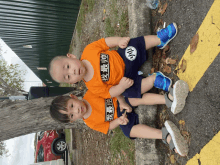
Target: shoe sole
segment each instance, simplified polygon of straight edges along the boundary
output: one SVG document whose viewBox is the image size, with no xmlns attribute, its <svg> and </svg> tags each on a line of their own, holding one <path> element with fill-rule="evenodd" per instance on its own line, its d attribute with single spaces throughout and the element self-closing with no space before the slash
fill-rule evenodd
<svg viewBox="0 0 220 165">
<path fill-rule="evenodd" d="M 174 144 L 175 148 L 179 155 L 180 154 L 182 156 L 187 156 L 189 149 L 187 143 L 187 142 L 181 134 L 180 131 L 174 123 L 168 120 L 166 121 L 164 122 L 166 123 L 164 123 L 167 130 L 169 132 Z"/>
<path fill-rule="evenodd" d="M 188 95 L 189 90 L 189 86 L 188 85 L 185 81 L 181 80 L 179 80 L 174 84 L 173 93 L 173 102 L 171 107 L 171 111 L 173 114 L 177 114 L 177 113 L 181 112 L 185 105 L 185 101 Z"/>
<path fill-rule="evenodd" d="M 160 74 L 169 79 L 171 83 L 170 84 L 168 88 L 168 91 L 170 91 L 170 88 L 172 84 L 172 80 L 168 77 L 163 74 L 163 73 L 159 71 L 157 71 L 161 73 Z"/>
<path fill-rule="evenodd" d="M 176 30 L 176 33 L 166 44 L 162 47 L 158 49 L 164 49 L 169 42 L 176 36 L 178 31 L 176 23 L 173 23 L 174 26 Z"/>
</svg>

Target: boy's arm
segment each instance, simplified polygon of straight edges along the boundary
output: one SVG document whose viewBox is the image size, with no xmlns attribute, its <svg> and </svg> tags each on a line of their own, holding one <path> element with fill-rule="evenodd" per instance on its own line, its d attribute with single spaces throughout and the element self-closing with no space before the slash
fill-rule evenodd
<svg viewBox="0 0 220 165">
<path fill-rule="evenodd" d="M 109 94 L 110 92 L 111 97 L 116 97 L 120 95 L 128 88 L 132 86 L 134 82 L 133 80 L 126 77 L 123 77 L 120 81 L 118 85 L 112 86 L 109 90 Z"/>
<path fill-rule="evenodd" d="M 130 121 L 127 119 L 127 117 L 125 113 L 123 115 L 118 118 L 113 120 L 113 121 L 110 122 L 109 129 L 110 130 L 114 129 L 120 125 L 128 125 L 126 124 Z"/>
<path fill-rule="evenodd" d="M 105 39 L 106 45 L 111 48 L 118 46 L 123 49 L 127 47 L 128 43 L 130 40 L 130 38 L 128 37 L 108 37 L 106 38 Z"/>
</svg>

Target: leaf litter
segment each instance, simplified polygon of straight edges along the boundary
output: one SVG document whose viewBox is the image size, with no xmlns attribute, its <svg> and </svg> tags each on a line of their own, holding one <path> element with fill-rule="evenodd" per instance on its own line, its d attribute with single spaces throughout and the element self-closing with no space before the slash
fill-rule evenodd
<svg viewBox="0 0 220 165">
<path fill-rule="evenodd" d="M 194 36 L 191 40 L 190 43 L 190 52 L 191 54 L 196 50 L 199 38 L 199 34 L 198 33 L 195 35 Z"/>
<path fill-rule="evenodd" d="M 169 46 L 167 45 L 163 50 L 158 49 L 157 47 L 153 56 L 153 68 L 151 69 L 151 73 L 158 71 L 161 71 L 168 74 L 172 72 L 172 70 L 170 66 L 175 65 L 177 66 L 178 57 L 173 58 L 168 58 L 171 52 Z M 188 144 L 190 144 L 191 137 L 190 133 L 189 133 L 184 120 L 179 120 L 181 134 L 183 135 Z M 164 109 L 159 113 L 159 118 L 158 125 L 162 127 L 164 122 L 168 119 L 169 119 L 168 111 L 170 111 L 164 106 L 163 105 Z M 171 154 L 171 150 L 169 155 L 168 153 L 168 159 L 166 159 L 166 165 L 171 164 L 176 164 L 176 165 L 180 163 L 181 165 L 181 162 L 179 162 L 179 155 L 175 153 L 176 154 Z M 163 28 L 164 21 L 160 18 L 156 23 L 154 29 L 155 34 L 158 30 Z M 162 14 L 160 15 L 162 16 L 165 12 L 168 6 L 167 2 L 162 5 L 160 3 L 158 13 Z M 187 64 L 186 60 L 183 59 L 181 66 L 178 70 L 174 70 L 173 72 L 181 70 L 183 73 L 186 69 Z M 177 27 L 180 29 L 181 28 L 181 24 Z M 174 79 L 174 77 L 170 78 L 173 79 Z M 175 73 L 172 75 L 176 75 Z M 172 0 L 168 0 L 170 1 Z"/>
<path fill-rule="evenodd" d="M 166 10 L 168 5 L 167 2 L 163 4 L 158 11 L 158 14 L 159 12 L 162 16 L 164 14 Z"/>
<path fill-rule="evenodd" d="M 156 33 L 158 29 L 162 29 L 163 27 L 164 21 L 161 19 L 159 19 L 156 24 L 154 30 L 155 34 Z"/>
<path fill-rule="evenodd" d="M 153 68 L 150 70 L 155 72 L 160 71 L 164 73 L 168 73 L 168 74 L 172 72 L 172 69 L 170 65 L 172 65 L 176 64 L 177 60 L 178 59 L 167 58 L 168 55 L 166 55 L 170 52 L 170 48 L 168 44 L 163 50 L 161 50 L 157 48 L 156 49 L 156 50 L 153 56 Z"/>
</svg>

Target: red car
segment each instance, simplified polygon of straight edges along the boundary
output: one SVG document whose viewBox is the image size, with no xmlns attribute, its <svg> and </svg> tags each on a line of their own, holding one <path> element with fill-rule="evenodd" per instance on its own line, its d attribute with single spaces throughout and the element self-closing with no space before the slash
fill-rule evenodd
<svg viewBox="0 0 220 165">
<path fill-rule="evenodd" d="M 35 163 L 39 162 L 43 162 L 48 161 L 55 160 L 63 158 L 63 155 L 67 147 L 65 140 L 65 134 L 61 131 L 63 130 L 56 131 L 58 130 L 51 130 L 47 131 L 37 132 L 37 143 L 36 148 Z"/>
</svg>

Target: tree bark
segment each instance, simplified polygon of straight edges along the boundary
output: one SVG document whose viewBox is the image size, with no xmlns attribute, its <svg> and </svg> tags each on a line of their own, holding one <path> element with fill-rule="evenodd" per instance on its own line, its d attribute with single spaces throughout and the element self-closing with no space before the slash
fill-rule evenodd
<svg viewBox="0 0 220 165">
<path fill-rule="evenodd" d="M 52 130 L 53 129 L 76 128 L 81 128 L 86 127 L 83 121 L 84 120 L 79 120 L 73 123 L 69 123 L 67 124 L 61 123 L 52 119 L 49 111 L 50 105 L 54 97 L 44 97 L 46 98 L 42 98 L 25 101 L 5 101 L 1 104 L 0 109 L 0 122 L 1 120 L 0 129 L 0 141 L 6 140 L 12 138 L 23 135 L 40 131 Z"/>
</svg>

